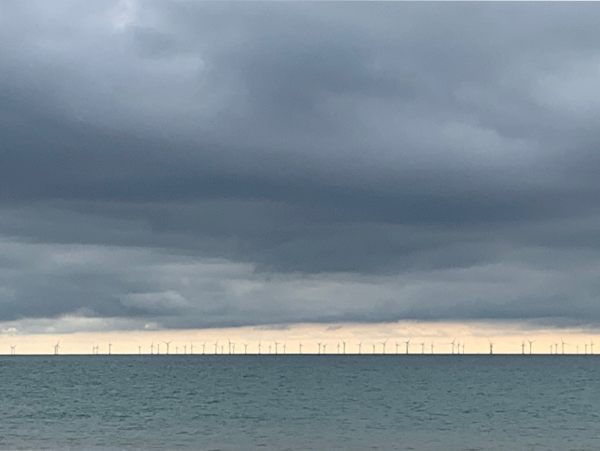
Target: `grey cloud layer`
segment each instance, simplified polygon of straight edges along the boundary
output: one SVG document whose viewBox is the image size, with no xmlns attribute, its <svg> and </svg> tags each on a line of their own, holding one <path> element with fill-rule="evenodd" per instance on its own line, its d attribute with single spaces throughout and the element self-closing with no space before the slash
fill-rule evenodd
<svg viewBox="0 0 600 451">
<path fill-rule="evenodd" d="M 0 235 L 4 249 L 0 261 L 0 321 L 76 314 L 156 323 L 166 327 L 182 327 L 310 321 L 381 321 L 405 318 L 552 318 L 556 322 L 595 322 L 600 316 L 595 299 L 600 292 L 595 276 L 599 261 L 598 200 L 600 195 L 598 141 L 600 55 L 597 5 L 533 4 L 243 4 L 172 2 L 47 3 L 14 1 L 0 5 Z M 220 271 L 206 269 L 218 260 Z"/>
</svg>

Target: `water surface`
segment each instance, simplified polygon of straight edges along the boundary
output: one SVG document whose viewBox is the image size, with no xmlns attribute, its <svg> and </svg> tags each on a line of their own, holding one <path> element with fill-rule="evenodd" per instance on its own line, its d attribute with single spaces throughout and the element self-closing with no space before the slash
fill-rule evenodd
<svg viewBox="0 0 600 451">
<path fill-rule="evenodd" d="M 317 450 L 413 449 L 422 450 L 600 450 L 600 359 L 592 356 L 270 356 L 187 356 L 21 356 L 0 358 L 0 449 L 100 449 Z"/>
</svg>

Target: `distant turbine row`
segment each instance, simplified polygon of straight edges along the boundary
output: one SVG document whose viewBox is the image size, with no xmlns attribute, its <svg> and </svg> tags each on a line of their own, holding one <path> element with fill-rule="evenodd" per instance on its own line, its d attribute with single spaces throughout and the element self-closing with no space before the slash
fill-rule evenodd
<svg viewBox="0 0 600 451">
<path fill-rule="evenodd" d="M 264 344 L 260 341 L 254 348 L 247 343 L 241 343 L 236 352 L 236 343 L 228 340 L 222 344 L 218 341 L 208 343 L 204 342 L 197 346 L 193 343 L 178 345 L 174 345 L 174 354 L 214 354 L 259 354 L 301 354 L 305 353 L 318 355 L 327 353 L 329 343 L 323 342 L 313 342 L 306 345 L 298 343 L 294 350 L 289 353 L 287 343 L 275 341 Z M 369 342 L 370 347 L 365 349 L 366 343 L 360 342 L 355 343 L 351 346 L 345 341 L 338 341 L 335 345 L 335 351 L 328 354 L 388 354 L 387 349 L 388 340 L 378 342 Z M 435 354 L 435 342 L 412 342 L 411 339 L 395 342 L 395 354 Z M 172 340 L 155 343 L 153 342 L 148 346 L 137 345 L 137 350 L 139 355 L 161 355 L 161 344 L 164 344 L 162 355 L 170 355 Z M 460 343 L 455 339 L 450 342 L 436 343 L 444 347 L 445 352 L 438 352 L 438 354 L 465 355 L 465 343 Z M 560 343 L 550 343 L 549 354 L 565 354 L 565 349 L 572 345 L 561 339 Z M 535 340 L 523 340 L 520 346 L 521 354 L 533 354 Z M 584 354 L 594 354 L 594 341 L 585 344 L 583 348 Z M 91 347 L 91 355 L 101 355 L 100 345 L 96 344 Z M 53 355 L 59 355 L 61 346 L 59 341 L 53 345 Z M 106 346 L 104 355 L 112 355 L 113 343 L 109 342 Z M 489 355 L 494 354 L 494 343 L 489 341 Z M 10 345 L 10 355 L 16 355 L 16 345 Z M 580 354 L 580 344 L 575 344 L 575 354 Z"/>
</svg>

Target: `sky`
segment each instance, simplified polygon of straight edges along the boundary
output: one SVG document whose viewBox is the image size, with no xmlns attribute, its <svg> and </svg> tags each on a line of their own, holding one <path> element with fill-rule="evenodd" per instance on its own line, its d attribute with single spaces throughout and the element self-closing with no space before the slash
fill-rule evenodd
<svg viewBox="0 0 600 451">
<path fill-rule="evenodd" d="M 5 334 L 145 333 L 149 331 L 296 330 L 352 324 L 376 334 L 394 324 L 429 324 L 429 336 L 444 325 L 449 332 L 472 323 L 494 335 L 510 324 L 511 330 L 577 330 L 592 334 L 600 321 L 600 152 L 600 94 L 599 5 L 552 3 L 214 3 L 179 1 L 6 1 L 0 3 L 0 330 Z"/>
</svg>

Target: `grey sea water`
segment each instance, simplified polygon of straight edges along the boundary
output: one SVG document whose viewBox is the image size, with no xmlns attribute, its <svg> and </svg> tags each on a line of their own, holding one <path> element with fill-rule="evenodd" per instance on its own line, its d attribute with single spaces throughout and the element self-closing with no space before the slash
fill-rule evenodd
<svg viewBox="0 0 600 451">
<path fill-rule="evenodd" d="M 335 450 L 397 449 L 402 450 L 600 450 L 600 358 L 587 356 L 462 356 L 98 356 L 0 357 L 0 449 L 78 449 Z"/>
</svg>

